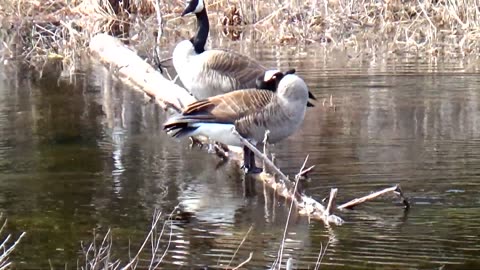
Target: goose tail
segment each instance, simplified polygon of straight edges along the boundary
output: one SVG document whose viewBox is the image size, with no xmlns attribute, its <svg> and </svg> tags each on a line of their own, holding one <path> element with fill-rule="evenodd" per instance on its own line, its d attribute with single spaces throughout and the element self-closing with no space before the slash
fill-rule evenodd
<svg viewBox="0 0 480 270">
<path fill-rule="evenodd" d="M 173 137 L 180 138 L 188 136 L 193 136 L 195 132 L 198 128 L 200 126 L 196 125 L 196 126 L 191 123 L 192 122 L 187 120 L 189 119 L 176 118 L 178 119 L 172 119 L 168 121 L 163 125 L 163 129 L 169 134 Z"/>
</svg>

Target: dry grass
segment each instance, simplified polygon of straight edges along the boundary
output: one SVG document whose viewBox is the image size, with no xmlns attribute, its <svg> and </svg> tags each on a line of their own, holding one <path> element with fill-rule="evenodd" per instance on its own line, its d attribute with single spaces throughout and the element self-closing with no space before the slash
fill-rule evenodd
<svg viewBox="0 0 480 270">
<path fill-rule="evenodd" d="M 158 269 L 164 258 L 170 246 L 172 234 L 172 215 L 177 210 L 177 206 L 168 217 L 161 226 L 161 213 L 157 211 L 154 212 L 150 229 L 144 241 L 134 256 L 130 258 L 124 263 L 119 259 L 114 259 L 113 252 L 112 232 L 108 230 L 102 239 L 98 239 L 94 231 L 93 241 L 87 245 L 82 244 L 82 251 L 83 257 L 77 268 L 83 270 L 114 270 L 118 269 L 123 270 L 132 269 L 136 269 L 140 259 L 149 262 L 148 266 L 142 266 L 142 269 Z M 163 251 L 161 245 L 166 239 L 167 243 Z M 150 252 L 147 251 L 149 246 Z"/>
<path fill-rule="evenodd" d="M 476 0 L 360 0 L 312 0 L 308 1 L 292 0 L 239 1 L 231 0 L 207 1 L 211 24 L 223 27 L 225 35 L 233 40 L 239 38 L 238 33 L 248 28 L 256 29 L 255 41 L 269 42 L 275 44 L 319 43 L 332 48 L 352 48 L 358 51 L 397 53 L 418 53 L 435 57 L 443 55 L 458 57 L 480 53 L 480 3 Z M 0 0 L 0 16 L 1 20 L 0 45 L 2 60 L 21 59 L 38 66 L 52 59 L 62 61 L 65 70 L 73 72 L 80 56 L 84 55 L 88 42 L 93 35 L 100 32 L 108 32 L 121 37 L 127 42 L 134 45 L 154 47 L 156 36 L 161 30 L 163 37 L 159 43 L 169 44 L 179 38 L 186 38 L 191 29 L 179 28 L 179 14 L 183 8 L 185 0 L 158 0 L 162 16 L 158 17 L 155 11 L 155 0 L 144 0 L 130 1 L 132 6 L 110 5 L 118 2 L 114 0 L 79 0 L 75 1 L 57 0 Z M 162 19 L 162 28 L 157 27 L 157 17 Z"/>
<path fill-rule="evenodd" d="M 15 240 L 12 239 L 12 235 L 10 234 L 3 236 L 4 229 L 6 228 L 7 221 L 6 218 L 3 222 L 2 226 L 0 228 L 0 270 L 12 269 L 11 268 L 11 263 L 9 260 L 9 256 L 14 250 L 16 246 L 20 243 L 21 239 L 25 236 L 25 232 L 24 232 Z M 0 222 L 2 219 L 2 215 L 0 212 Z"/>
</svg>

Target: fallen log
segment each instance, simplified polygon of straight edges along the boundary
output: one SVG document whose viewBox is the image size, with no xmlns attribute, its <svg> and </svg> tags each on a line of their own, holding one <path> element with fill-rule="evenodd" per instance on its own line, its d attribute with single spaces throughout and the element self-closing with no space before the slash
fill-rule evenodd
<svg viewBox="0 0 480 270">
<path fill-rule="evenodd" d="M 185 105 L 195 101 L 195 98 L 188 93 L 188 91 L 164 77 L 150 65 L 140 58 L 136 53 L 131 50 L 118 39 L 106 34 L 98 34 L 90 40 L 89 49 L 96 56 L 120 78 L 124 83 L 132 85 L 136 87 L 155 100 L 158 105 L 165 109 L 172 109 L 178 111 L 182 109 Z"/>
<path fill-rule="evenodd" d="M 89 47 L 92 55 L 95 59 L 99 59 L 102 63 L 108 67 L 125 83 L 133 86 L 137 89 L 142 91 L 153 99 L 159 105 L 166 110 L 171 109 L 178 112 L 186 105 L 196 100 L 189 94 L 187 90 L 167 79 L 159 72 L 143 60 L 133 51 L 126 46 L 119 40 L 107 34 L 98 34 L 91 39 Z M 327 208 L 309 196 L 296 193 L 296 185 L 298 181 L 294 182 L 281 172 L 268 157 L 233 130 L 254 153 L 258 157 L 262 159 L 268 167 L 272 169 L 277 175 L 271 175 L 265 172 L 256 176 L 257 179 L 262 181 L 267 186 L 273 189 L 278 194 L 288 200 L 292 200 L 298 211 L 301 215 L 305 215 L 311 218 L 321 220 L 327 224 L 332 223 L 338 225 L 342 224 L 343 220 L 334 214 L 335 209 L 342 209 L 354 206 L 375 198 L 381 195 L 375 196 L 370 195 L 347 203 L 338 207 L 335 204 L 335 198 L 337 193 L 337 189 L 332 189 Z M 238 147 L 233 148 L 229 147 L 228 157 L 240 165 L 242 158 Z M 310 171 L 311 167 L 299 173 L 296 178 Z M 276 181 L 276 176 L 279 176 L 279 181 Z"/>
</svg>

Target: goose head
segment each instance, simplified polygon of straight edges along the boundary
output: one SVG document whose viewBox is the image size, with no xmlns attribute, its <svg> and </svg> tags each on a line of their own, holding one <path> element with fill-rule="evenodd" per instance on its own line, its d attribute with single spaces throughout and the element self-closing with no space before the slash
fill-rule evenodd
<svg viewBox="0 0 480 270">
<path fill-rule="evenodd" d="M 182 12 L 181 16 L 184 16 L 190 13 L 194 13 L 196 14 L 201 13 L 204 9 L 205 11 L 205 5 L 204 0 L 190 0 L 187 5 L 187 6 L 183 12 Z"/>
<path fill-rule="evenodd" d="M 278 84 L 283 77 L 285 75 L 279 70 L 267 70 L 261 75 L 257 77 L 256 82 L 256 88 L 259 89 L 263 89 L 273 91 L 275 91 L 278 85 Z"/>
<path fill-rule="evenodd" d="M 294 74 L 286 74 L 280 81 L 277 87 L 277 95 L 288 102 L 301 102 L 307 104 L 309 96 L 309 91 L 308 87 L 304 81 L 298 76 Z"/>
<path fill-rule="evenodd" d="M 276 91 L 279 87 L 279 85 L 282 79 L 287 75 L 295 74 L 296 70 L 294 69 L 290 69 L 283 73 L 281 71 L 277 70 L 268 70 L 264 72 L 264 74 L 259 76 L 256 80 L 256 87 L 259 89 L 264 89 L 272 91 Z M 310 99 L 317 100 L 315 96 L 309 91 L 308 92 L 308 98 Z M 307 107 L 314 107 L 314 104 L 309 101 L 307 101 Z"/>
</svg>

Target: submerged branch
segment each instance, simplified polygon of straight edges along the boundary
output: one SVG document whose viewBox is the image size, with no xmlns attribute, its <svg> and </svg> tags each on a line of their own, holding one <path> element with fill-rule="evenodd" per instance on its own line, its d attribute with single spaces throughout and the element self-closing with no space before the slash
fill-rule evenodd
<svg viewBox="0 0 480 270">
<path fill-rule="evenodd" d="M 401 198 L 402 200 L 403 205 L 404 203 L 406 209 L 410 209 L 410 204 L 406 197 L 404 196 L 403 192 L 400 187 L 400 185 L 395 185 L 395 186 L 378 191 L 360 198 L 357 198 L 350 201 L 339 206 L 338 205 L 338 209 L 351 209 L 356 206 L 363 203 L 377 198 L 388 193 L 392 193 Z"/>
</svg>

